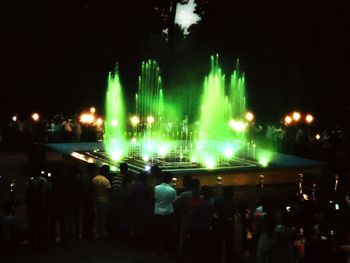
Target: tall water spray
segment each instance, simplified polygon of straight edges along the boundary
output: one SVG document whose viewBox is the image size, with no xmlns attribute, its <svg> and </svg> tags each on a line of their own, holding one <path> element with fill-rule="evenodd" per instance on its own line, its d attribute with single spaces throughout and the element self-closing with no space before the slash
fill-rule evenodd
<svg viewBox="0 0 350 263">
<path fill-rule="evenodd" d="M 234 71 L 231 78 L 230 92 L 229 96 L 226 95 L 225 82 L 225 76 L 222 72 L 218 62 L 218 55 L 211 57 L 211 70 L 209 75 L 205 77 L 203 93 L 201 98 L 198 137 L 195 151 L 191 159 L 206 165 L 204 166 L 211 168 L 219 164 L 226 159 L 231 159 L 240 149 L 245 144 L 241 140 L 244 136 L 245 124 L 243 120 L 245 113 L 245 89 L 244 78 L 238 75 L 238 71 Z"/>
<path fill-rule="evenodd" d="M 125 132 L 125 110 L 124 99 L 121 85 L 119 75 L 118 68 L 116 65 L 114 72 L 110 72 L 108 78 L 107 90 L 105 102 L 105 122 L 104 129 L 105 127 L 104 140 L 104 146 L 107 153 L 114 161 L 119 161 L 122 157 L 126 156 L 128 150 L 127 147 Z"/>
<path fill-rule="evenodd" d="M 155 152 L 161 155 L 166 154 L 167 148 L 164 139 L 163 123 L 164 121 L 164 99 L 162 86 L 162 82 L 158 65 L 156 61 L 150 60 L 147 62 L 142 62 L 141 75 L 139 78 L 139 84 L 138 91 L 136 95 L 136 113 L 141 123 L 136 127 L 136 131 L 139 148 L 143 159 L 146 160 L 153 158 Z"/>
<path fill-rule="evenodd" d="M 225 77 L 219 65 L 219 58 L 217 54 L 211 57 L 211 71 L 205 78 L 199 108 L 199 116 L 194 125 L 188 123 L 189 119 L 187 115 L 181 120 L 173 116 L 174 109 L 169 105 L 180 105 L 175 103 L 165 103 L 159 67 L 156 62 L 151 60 L 142 63 L 138 89 L 135 98 L 135 115 L 130 118 L 131 128 L 126 136 L 126 122 L 125 107 L 117 68 L 108 78 L 108 90 L 106 96 L 106 114 L 104 143 L 106 151 L 113 160 L 118 161 L 122 158 L 126 157 L 130 160 L 147 163 L 167 162 L 167 163 L 180 166 L 184 163 L 212 168 L 220 165 L 229 166 L 236 157 L 244 157 L 241 150 L 246 148 L 245 136 L 247 124 L 245 120 L 246 109 L 245 88 L 245 82 L 244 75 L 240 73 L 237 60 L 236 68 L 232 73 L 229 86 L 226 88 Z M 177 106 L 175 111 L 182 112 Z"/>
</svg>

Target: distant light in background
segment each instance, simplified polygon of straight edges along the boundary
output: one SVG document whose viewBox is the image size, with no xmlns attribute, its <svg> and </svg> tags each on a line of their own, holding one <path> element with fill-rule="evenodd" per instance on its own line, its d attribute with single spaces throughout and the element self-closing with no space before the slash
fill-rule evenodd
<svg viewBox="0 0 350 263">
<path fill-rule="evenodd" d="M 96 121 L 97 126 L 98 125 L 102 125 L 103 122 L 102 118 L 98 118 Z"/>
<path fill-rule="evenodd" d="M 232 119 L 232 120 L 229 121 L 229 126 L 236 131 L 240 132 L 245 130 L 246 128 L 246 124 L 241 121 L 236 121 Z"/>
<path fill-rule="evenodd" d="M 93 123 L 95 118 L 93 114 L 88 113 L 84 113 L 82 114 L 81 114 L 80 118 L 80 122 L 84 123 L 88 123 L 89 124 Z"/>
<path fill-rule="evenodd" d="M 13 116 L 12 119 L 15 123 L 17 120 L 17 116 Z"/>
<path fill-rule="evenodd" d="M 319 140 L 321 138 L 320 134 L 316 134 L 315 138 L 317 139 L 315 140 Z"/>
<path fill-rule="evenodd" d="M 140 121 L 138 117 L 139 116 L 133 116 L 132 118 L 131 116 L 131 120 L 130 118 L 132 125 L 133 126 L 134 126 L 138 125 Z"/>
<path fill-rule="evenodd" d="M 224 153 L 225 157 L 230 158 L 232 157 L 234 152 L 232 148 L 230 147 L 228 147 L 224 149 Z"/>
<path fill-rule="evenodd" d="M 294 112 L 292 116 L 293 116 L 293 120 L 298 121 L 300 120 L 301 116 L 302 115 L 298 112 Z"/>
<path fill-rule="evenodd" d="M 307 114 L 305 118 L 306 122 L 309 123 L 309 124 L 313 122 L 314 118 L 311 114 Z"/>
<path fill-rule="evenodd" d="M 31 117 L 32 117 L 32 118 L 35 122 L 39 121 L 40 116 L 39 115 L 38 113 L 33 113 Z"/>
<path fill-rule="evenodd" d="M 259 162 L 263 167 L 267 167 L 268 165 L 268 161 L 265 159 L 261 159 L 263 160 L 259 160 Z"/>
<path fill-rule="evenodd" d="M 144 169 L 146 170 L 144 171 L 148 171 L 146 172 L 150 171 L 151 167 L 150 165 L 146 165 Z"/>
<path fill-rule="evenodd" d="M 247 112 L 246 117 L 245 115 L 246 120 L 250 122 L 254 120 L 254 114 L 251 112 Z"/>
<path fill-rule="evenodd" d="M 93 107 L 92 108 L 91 106 L 90 111 L 93 115 L 96 111 L 97 110 Z"/>
<path fill-rule="evenodd" d="M 197 23 L 201 20 L 200 16 L 195 13 L 194 13 L 196 6 L 196 5 L 193 0 L 188 0 L 190 1 L 186 4 L 182 4 L 178 3 L 176 9 L 175 25 L 176 24 L 178 24 L 184 31 L 185 35 L 189 34 L 188 30 L 190 26 Z"/>
<path fill-rule="evenodd" d="M 148 124 L 150 124 L 154 123 L 154 117 L 152 116 L 148 116 L 147 119 Z"/>
<path fill-rule="evenodd" d="M 290 116 L 286 116 L 284 120 L 286 125 L 290 124 L 292 122 L 292 118 Z"/>
</svg>

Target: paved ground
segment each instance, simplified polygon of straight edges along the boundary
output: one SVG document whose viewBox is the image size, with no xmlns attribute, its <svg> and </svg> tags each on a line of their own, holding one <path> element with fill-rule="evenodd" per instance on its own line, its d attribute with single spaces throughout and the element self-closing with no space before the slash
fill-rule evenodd
<svg viewBox="0 0 350 263">
<path fill-rule="evenodd" d="M 175 262 L 174 256 L 157 256 L 153 254 L 152 250 L 144 247 L 121 244 L 115 241 L 107 240 L 79 240 L 64 247 L 60 245 L 57 245 L 53 247 L 39 248 L 30 249 L 26 246 L 24 246 L 11 253 L 11 256 L 0 256 L 0 262 L 16 262 L 20 263 L 24 262 L 47 263 L 117 263 L 115 262 L 121 263 L 125 262 L 130 263 L 146 263 L 150 262 L 159 263 L 170 263 Z"/>
</svg>

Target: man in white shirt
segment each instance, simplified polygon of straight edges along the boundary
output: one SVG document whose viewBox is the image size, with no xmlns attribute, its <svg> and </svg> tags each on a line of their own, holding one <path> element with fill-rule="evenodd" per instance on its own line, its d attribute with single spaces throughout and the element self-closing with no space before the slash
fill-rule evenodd
<svg viewBox="0 0 350 263">
<path fill-rule="evenodd" d="M 169 253 L 170 247 L 170 243 L 174 228 L 173 223 L 174 219 L 173 216 L 174 212 L 173 203 L 176 197 L 176 191 L 170 184 L 173 175 L 169 172 L 164 172 L 162 176 L 163 182 L 155 187 L 154 191 L 155 201 L 154 214 L 155 232 L 157 240 L 157 246 L 161 253 L 165 248 Z"/>
</svg>

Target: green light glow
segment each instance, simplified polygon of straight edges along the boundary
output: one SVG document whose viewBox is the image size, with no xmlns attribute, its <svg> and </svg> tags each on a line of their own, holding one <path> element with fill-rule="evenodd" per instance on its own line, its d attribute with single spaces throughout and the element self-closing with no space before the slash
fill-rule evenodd
<svg viewBox="0 0 350 263">
<path fill-rule="evenodd" d="M 216 55 L 211 57 L 211 70 L 204 80 L 203 89 L 200 98 L 198 116 L 192 116 L 182 115 L 181 101 L 173 101 L 164 96 L 162 82 L 158 65 L 155 61 L 151 60 L 142 63 L 138 89 L 135 99 L 135 110 L 132 115 L 126 117 L 124 99 L 117 69 L 109 74 L 106 101 L 106 112 L 104 146 L 111 159 L 117 163 L 125 157 L 132 158 L 146 164 L 150 164 L 161 161 L 170 162 L 191 162 L 197 165 L 211 169 L 221 165 L 230 165 L 235 158 L 245 158 L 248 151 L 252 153 L 249 158 L 253 156 L 264 165 L 269 163 L 271 159 L 260 152 L 256 154 L 255 147 L 247 147 L 246 136 L 248 125 L 246 117 L 245 79 L 243 74 L 239 71 L 238 61 L 235 69 L 230 77 L 230 84 L 226 84 L 226 79 L 219 65 L 219 57 Z"/>
<path fill-rule="evenodd" d="M 262 166 L 267 167 L 268 165 L 268 161 L 266 159 L 263 159 L 259 160 L 259 162 Z"/>
<path fill-rule="evenodd" d="M 211 73 L 205 78 L 204 85 L 204 89 L 201 100 L 201 108 L 199 120 L 199 131 L 197 145 L 197 155 L 200 162 L 207 164 L 210 159 L 210 165 L 216 165 L 220 163 L 222 159 L 226 159 L 233 155 L 234 150 L 229 148 L 225 149 L 225 145 L 229 145 L 238 140 L 244 141 L 246 124 L 239 120 L 245 118 L 246 111 L 245 106 L 245 84 L 244 77 L 240 77 L 240 74 L 235 70 L 232 76 L 231 80 L 229 97 L 226 95 L 225 84 L 225 76 L 222 72 L 218 60 L 218 55 L 211 57 Z M 235 120 L 230 119 L 235 116 Z"/>
<path fill-rule="evenodd" d="M 106 97 L 105 110 L 106 114 L 104 140 L 104 146 L 106 151 L 111 157 L 114 161 L 118 161 L 127 153 L 126 149 L 125 126 L 125 111 L 124 100 L 122 92 L 122 88 L 119 77 L 118 68 L 116 67 L 115 71 L 109 73 L 108 80 Z"/>
</svg>

